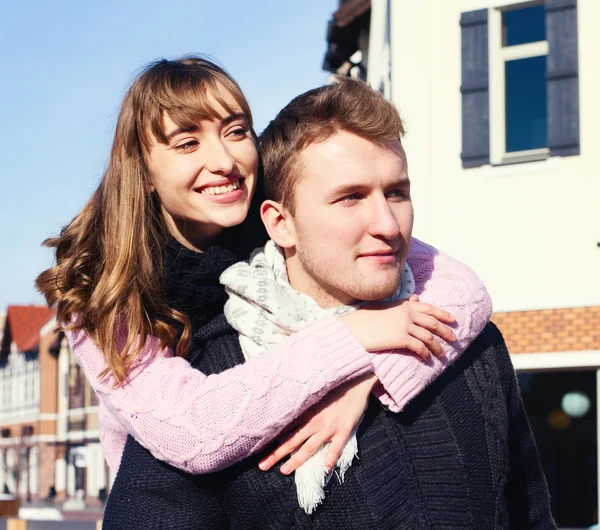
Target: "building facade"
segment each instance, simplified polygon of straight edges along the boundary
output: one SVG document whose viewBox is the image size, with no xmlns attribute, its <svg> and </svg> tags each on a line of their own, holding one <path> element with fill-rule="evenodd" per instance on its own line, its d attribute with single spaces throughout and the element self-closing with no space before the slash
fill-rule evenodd
<svg viewBox="0 0 600 530">
<path fill-rule="evenodd" d="M 48 461 L 52 449 L 46 441 L 48 435 L 52 436 L 56 425 L 51 411 L 56 398 L 53 389 L 57 376 L 56 354 L 49 343 L 44 352 L 40 352 L 39 328 L 53 316 L 50 309 L 40 306 L 9 306 L 2 326 L 0 348 L 0 382 L 2 399 L 0 405 L 0 487 L 4 493 L 18 494 L 22 499 L 32 501 L 48 493 L 53 477 L 40 472 L 40 461 Z"/>
<path fill-rule="evenodd" d="M 600 70 L 594 57 L 600 41 L 594 22 L 600 19 L 600 3 L 595 0 L 405 0 L 350 0 L 341 3 L 329 26 L 325 68 L 362 77 L 397 105 L 408 129 L 403 141 L 408 157 L 415 213 L 415 235 L 471 265 L 484 280 L 494 300 L 494 320 L 505 336 L 519 375 L 523 396 L 551 490 L 554 514 L 560 526 L 578 528 L 598 523 L 598 388 L 600 380 L 600 218 L 596 201 L 600 194 L 600 170 L 595 158 L 596 116 L 600 116 Z M 349 20 L 354 12 L 360 23 Z"/>
<path fill-rule="evenodd" d="M 22 502 L 48 501 L 76 509 L 102 503 L 106 498 L 109 486 L 114 477 L 108 472 L 99 439 L 98 401 L 78 364 L 64 334 L 56 330 L 54 312 L 43 306 L 9 306 L 5 319 L 1 321 L 0 380 L 2 399 L 0 406 L 0 491 L 18 495 Z"/>
<path fill-rule="evenodd" d="M 56 321 L 52 318 L 40 332 L 41 339 L 55 342 L 57 350 L 58 371 L 56 382 L 56 433 L 52 441 L 55 451 L 53 461 L 53 471 L 56 494 L 56 500 L 74 508 L 102 503 L 106 499 L 109 486 L 114 477 L 110 475 L 104 457 L 99 438 L 99 418 L 97 398 L 86 379 L 64 334 L 56 331 Z"/>
</svg>

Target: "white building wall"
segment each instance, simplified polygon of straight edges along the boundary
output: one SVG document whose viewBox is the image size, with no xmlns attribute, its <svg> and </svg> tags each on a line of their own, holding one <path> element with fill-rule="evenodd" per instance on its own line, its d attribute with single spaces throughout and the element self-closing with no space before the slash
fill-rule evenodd
<svg viewBox="0 0 600 530">
<path fill-rule="evenodd" d="M 31 494 L 36 495 L 39 493 L 40 466 L 40 454 L 39 447 L 32 447 L 30 450 L 29 472 L 30 474 L 30 490 Z"/>
<path fill-rule="evenodd" d="M 404 142 L 408 157 L 416 213 L 415 234 L 471 265 L 485 281 L 498 311 L 600 305 L 600 249 L 596 246 L 600 239 L 600 167 L 596 160 L 597 123 L 600 116 L 600 72 L 595 55 L 600 46 L 600 33 L 596 28 L 600 15 L 600 1 L 578 0 L 579 75 L 581 155 L 506 166 L 489 166 L 464 170 L 461 164 L 461 48 L 460 15 L 465 11 L 516 4 L 505 0 L 419 0 L 403 1 L 391 0 L 392 99 L 400 109 L 408 132 Z M 369 72 L 369 78 L 377 77 L 377 72 Z"/>
<path fill-rule="evenodd" d="M 100 443 L 90 444 L 86 447 L 87 462 L 87 496 L 97 496 L 100 489 L 105 487 L 105 478 L 104 457 Z"/>
<path fill-rule="evenodd" d="M 40 372 L 39 361 L 37 357 L 29 358 L 23 353 L 17 351 L 15 344 L 9 353 L 6 363 L 0 370 L 0 382 L 2 386 L 2 401 L 0 405 L 0 425 L 9 425 L 16 422 L 29 422 L 37 420 L 39 416 L 40 382 Z M 13 433 L 13 436 L 21 434 Z"/>
<path fill-rule="evenodd" d="M 68 383 L 68 378 L 70 362 L 70 350 L 67 339 L 63 338 L 60 349 L 58 361 L 58 400 L 57 423 L 57 435 L 60 440 L 65 440 L 67 436 L 68 426 Z"/>
<path fill-rule="evenodd" d="M 14 494 L 16 491 L 16 474 L 18 458 L 17 451 L 15 448 L 8 448 L 6 455 L 6 483 L 10 492 Z"/>
<path fill-rule="evenodd" d="M 57 491 L 65 491 L 67 486 L 66 482 L 67 464 L 65 458 L 57 458 L 55 462 L 55 486 Z"/>
<path fill-rule="evenodd" d="M 6 484 L 6 470 L 7 464 L 5 461 L 5 454 L 3 450 L 0 450 L 0 493 L 3 492 L 5 484 Z"/>
</svg>

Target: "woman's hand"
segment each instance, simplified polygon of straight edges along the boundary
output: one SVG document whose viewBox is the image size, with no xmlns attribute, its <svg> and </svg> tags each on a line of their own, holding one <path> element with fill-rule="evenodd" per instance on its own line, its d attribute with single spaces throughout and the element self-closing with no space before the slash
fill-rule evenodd
<svg viewBox="0 0 600 530">
<path fill-rule="evenodd" d="M 456 340 L 455 333 L 446 325 L 455 322 L 453 315 L 432 305 L 419 302 L 418 295 L 413 295 L 407 300 L 392 302 L 374 302 L 357 311 L 344 315 L 341 319 L 356 336 L 366 350 L 372 351 L 398 349 L 408 349 L 426 360 L 430 359 L 430 352 L 439 357 L 444 354 L 436 336 L 448 342 Z"/>
<path fill-rule="evenodd" d="M 265 471 L 269 469 L 283 458 L 300 448 L 280 469 L 283 474 L 288 475 L 294 471 L 326 443 L 331 442 L 326 460 L 327 470 L 333 469 L 353 431 L 360 421 L 368 403 L 370 393 L 378 380 L 373 374 L 366 374 L 337 388 L 331 392 L 322 400 L 302 415 L 295 423 L 301 425 L 280 445 L 271 453 L 259 462 L 259 468 Z"/>
</svg>

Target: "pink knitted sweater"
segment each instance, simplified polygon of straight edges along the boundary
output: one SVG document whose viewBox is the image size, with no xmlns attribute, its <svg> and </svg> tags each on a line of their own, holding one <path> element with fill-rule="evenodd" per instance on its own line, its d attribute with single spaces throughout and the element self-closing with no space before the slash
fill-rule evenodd
<svg viewBox="0 0 600 530">
<path fill-rule="evenodd" d="M 108 464 L 117 471 L 128 433 L 157 458 L 185 471 L 196 474 L 218 471 L 256 452 L 276 437 L 294 419 L 338 385 L 366 372 L 375 372 L 381 384 L 375 389 L 379 399 L 393 411 L 399 411 L 461 354 L 484 327 L 491 315 L 491 301 L 483 284 L 468 267 L 414 238 L 408 260 L 415 278 L 416 291 L 422 302 L 430 303 L 451 312 L 456 318 L 454 329 L 458 340 L 449 344 L 441 340 L 446 359 L 432 358 L 427 364 L 413 355 L 400 352 L 367 353 L 346 326 L 334 316 L 315 323 L 259 356 L 222 373 L 208 376 L 191 367 L 186 360 L 174 356 L 170 350 L 161 350 L 156 339 L 150 337 L 124 384 L 114 388 L 112 377 L 99 377 L 106 366 L 102 353 L 84 331 L 67 333 L 75 355 L 100 400 L 100 436 Z"/>
</svg>

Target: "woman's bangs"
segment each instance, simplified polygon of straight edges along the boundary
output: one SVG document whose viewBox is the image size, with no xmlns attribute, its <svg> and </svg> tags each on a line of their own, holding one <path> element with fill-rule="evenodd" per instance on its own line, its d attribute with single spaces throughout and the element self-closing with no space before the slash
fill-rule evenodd
<svg viewBox="0 0 600 530">
<path fill-rule="evenodd" d="M 217 80 L 212 77 L 198 75 L 196 72 L 190 72 L 185 78 L 171 79 L 169 83 L 163 83 L 153 95 L 153 104 L 146 115 L 150 118 L 150 129 L 158 141 L 165 144 L 168 142 L 163 120 L 165 113 L 178 127 L 185 128 L 193 126 L 204 120 L 220 119 L 224 117 L 223 110 L 228 114 L 235 114 L 241 110 L 246 115 L 250 125 L 253 125 L 248 104 L 239 90 L 232 90 L 221 80 Z M 231 107 L 232 100 L 237 104 L 238 108 Z M 230 95 L 229 99 L 224 94 Z"/>
</svg>

